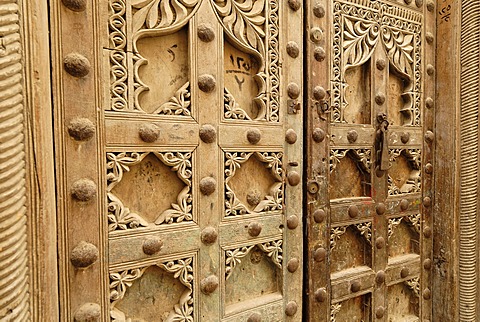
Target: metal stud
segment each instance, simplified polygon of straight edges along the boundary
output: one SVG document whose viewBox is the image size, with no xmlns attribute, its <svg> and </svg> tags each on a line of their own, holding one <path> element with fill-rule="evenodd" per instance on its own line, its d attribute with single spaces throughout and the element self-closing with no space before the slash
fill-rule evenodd
<svg viewBox="0 0 480 322">
<path fill-rule="evenodd" d="M 89 60 L 84 56 L 78 53 L 70 53 L 64 58 L 63 62 L 65 71 L 71 75 L 75 77 L 80 78 L 87 76 L 89 74 L 91 67 Z"/>
<path fill-rule="evenodd" d="M 427 208 L 431 206 L 431 199 L 430 197 L 426 197 L 423 199 L 423 203 L 424 207 L 428 207 Z"/>
<path fill-rule="evenodd" d="M 291 301 L 287 303 L 285 309 L 285 314 L 288 316 L 294 316 L 296 314 L 298 307 L 297 303 L 293 301 Z"/>
<path fill-rule="evenodd" d="M 96 246 L 92 244 L 85 241 L 80 241 L 77 245 L 71 252 L 70 260 L 73 266 L 80 268 L 86 268 L 88 267 L 97 261 L 99 256 L 99 252 Z"/>
<path fill-rule="evenodd" d="M 296 229 L 298 227 L 299 223 L 299 218 L 295 215 L 290 215 L 287 219 L 287 227 L 290 229 Z"/>
<path fill-rule="evenodd" d="M 325 99 L 326 95 L 327 94 L 325 89 L 324 88 L 320 86 L 316 86 L 313 91 L 313 96 L 316 100 L 320 101 Z"/>
<path fill-rule="evenodd" d="M 246 137 L 249 143 L 254 145 L 258 143 L 260 141 L 261 137 L 261 133 L 259 129 L 253 128 L 255 129 L 251 129 L 246 132 Z"/>
<path fill-rule="evenodd" d="M 385 204 L 380 202 L 376 206 L 376 212 L 378 215 L 382 215 L 385 214 L 386 210 L 386 208 Z"/>
<path fill-rule="evenodd" d="M 358 281 L 353 281 L 351 284 L 350 288 L 351 292 L 355 293 L 359 291 L 360 291 L 361 287 L 361 283 Z"/>
<path fill-rule="evenodd" d="M 321 223 L 325 220 L 326 216 L 326 214 L 324 210 L 322 209 L 318 209 L 313 212 L 314 221 L 317 223 Z"/>
<path fill-rule="evenodd" d="M 410 138 L 410 134 L 407 132 L 403 132 L 401 135 L 401 142 L 405 144 L 409 142 Z"/>
<path fill-rule="evenodd" d="M 289 97 L 293 99 L 297 99 L 298 98 L 300 94 L 300 90 L 299 86 L 295 83 L 292 82 L 287 85 L 287 92 Z"/>
<path fill-rule="evenodd" d="M 385 94 L 381 93 L 383 92 L 378 92 L 380 93 L 377 93 L 375 97 L 375 101 L 378 105 L 382 105 L 384 104 L 386 99 Z"/>
<path fill-rule="evenodd" d="M 381 271 L 378 271 L 376 275 L 375 280 L 377 284 L 383 284 L 385 281 L 386 274 L 385 273 L 383 270 L 379 270 Z"/>
<path fill-rule="evenodd" d="M 386 62 L 385 59 L 381 58 L 376 61 L 376 66 L 378 70 L 384 70 L 386 66 Z"/>
<path fill-rule="evenodd" d="M 316 262 L 321 262 L 325 260 L 326 256 L 327 253 L 325 248 L 321 247 L 319 247 L 314 251 L 314 255 L 313 257 Z"/>
<path fill-rule="evenodd" d="M 200 40 L 204 42 L 210 42 L 214 40 L 215 36 L 214 30 L 210 24 L 202 23 L 197 27 L 197 34 Z"/>
<path fill-rule="evenodd" d="M 293 58 L 297 58 L 299 55 L 300 50 L 298 45 L 297 43 L 293 41 L 289 41 L 287 44 L 286 49 L 288 55 Z"/>
<path fill-rule="evenodd" d="M 219 280 L 217 276 L 213 275 L 210 275 L 203 279 L 200 283 L 200 288 L 202 292 L 202 293 L 207 294 L 207 295 L 212 293 L 217 289 L 219 284 Z"/>
<path fill-rule="evenodd" d="M 312 133 L 312 137 L 313 139 L 316 143 L 320 143 L 320 142 L 324 141 L 326 135 L 324 130 L 320 128 L 315 128 Z"/>
<path fill-rule="evenodd" d="M 423 0 L 415 0 L 415 2 L 416 6 L 420 8 L 423 4 Z"/>
<path fill-rule="evenodd" d="M 384 237 L 378 237 L 377 239 L 376 237 L 375 244 L 377 249 L 383 249 L 381 248 L 385 247 L 385 241 Z"/>
<path fill-rule="evenodd" d="M 428 64 L 426 68 L 427 73 L 430 77 L 431 76 L 434 74 L 435 70 L 434 66 L 430 64 Z"/>
<path fill-rule="evenodd" d="M 100 321 L 101 317 L 102 310 L 100 305 L 96 303 L 84 303 L 74 314 L 74 321 L 77 322 L 95 322 Z"/>
<path fill-rule="evenodd" d="M 382 306 L 380 306 L 376 308 L 375 313 L 376 318 L 379 319 L 383 318 L 385 312 L 385 308 Z"/>
<path fill-rule="evenodd" d="M 288 0 L 288 4 L 291 10 L 292 9 L 293 11 L 297 11 L 299 10 L 301 6 L 301 2 L 298 0 Z"/>
<path fill-rule="evenodd" d="M 320 43 L 323 37 L 323 32 L 320 28 L 316 27 L 312 27 L 310 31 L 310 40 L 313 42 L 317 44 Z"/>
<path fill-rule="evenodd" d="M 429 300 L 431 297 L 431 292 L 429 288 L 425 288 L 423 292 L 422 293 L 423 297 L 425 300 Z"/>
<path fill-rule="evenodd" d="M 434 40 L 434 35 L 430 32 L 426 32 L 425 38 L 428 44 L 432 44 Z"/>
<path fill-rule="evenodd" d="M 433 172 L 433 165 L 431 163 L 427 163 L 425 166 L 425 172 L 428 174 L 432 174 Z"/>
<path fill-rule="evenodd" d="M 209 245 L 213 244 L 217 239 L 218 238 L 218 234 L 215 228 L 210 226 L 204 228 L 201 233 L 201 240 L 204 244 Z"/>
<path fill-rule="evenodd" d="M 431 227 L 427 226 L 423 229 L 423 234 L 425 238 L 430 238 L 432 235 L 432 231 Z"/>
<path fill-rule="evenodd" d="M 74 118 L 69 124 L 67 129 L 70 136 L 77 141 L 86 141 L 92 138 L 95 133 L 95 126 L 92 121 L 86 118 Z"/>
<path fill-rule="evenodd" d="M 289 128 L 286 132 L 285 137 L 285 141 L 290 144 L 292 144 L 296 143 L 297 139 L 297 135 L 295 131 L 296 130 L 290 129 Z"/>
<path fill-rule="evenodd" d="M 205 124 L 200 128 L 199 133 L 199 135 L 201 140 L 206 143 L 211 143 L 215 142 L 216 138 L 216 130 L 214 126 L 210 124 Z"/>
<path fill-rule="evenodd" d="M 327 299 L 327 293 L 325 288 L 320 288 L 315 291 L 314 296 L 316 301 L 322 303 L 320 302 L 325 302 Z"/>
<path fill-rule="evenodd" d="M 348 139 L 349 143 L 353 143 L 357 141 L 358 137 L 358 132 L 354 130 L 350 130 L 347 134 L 347 141 Z"/>
<path fill-rule="evenodd" d="M 205 75 L 200 75 L 198 78 L 198 86 L 202 92 L 209 93 L 211 92 L 215 89 L 216 83 L 216 81 L 214 77 L 213 76 L 208 74 L 203 74 Z"/>
<path fill-rule="evenodd" d="M 348 208 L 348 215 L 352 218 L 356 218 L 358 216 L 359 212 L 359 210 L 357 206 L 355 205 L 353 205 Z"/>
<path fill-rule="evenodd" d="M 301 179 L 300 175 L 298 172 L 294 171 L 290 171 L 287 176 L 288 182 L 291 186 L 296 186 L 300 183 Z"/>
<path fill-rule="evenodd" d="M 293 258 L 289 260 L 287 264 L 287 269 L 290 273 L 294 273 L 299 267 L 300 263 L 298 259 L 297 258 Z"/>
<path fill-rule="evenodd" d="M 248 192 L 246 197 L 247 201 L 248 204 L 253 207 L 257 206 L 261 201 L 262 200 L 262 196 L 260 192 L 257 190 L 250 190 L 252 191 Z"/>
<path fill-rule="evenodd" d="M 255 312 L 253 313 L 248 317 L 247 322 L 261 322 L 261 315 L 259 313 Z"/>
<path fill-rule="evenodd" d="M 316 47 L 314 50 L 314 56 L 315 60 L 320 61 L 318 62 L 324 61 L 326 57 L 326 53 L 324 49 L 325 48 L 320 47 Z"/>
<path fill-rule="evenodd" d="M 150 143 L 154 142 L 159 138 L 160 134 L 160 128 L 156 125 L 152 123 L 145 123 L 140 126 L 139 131 L 139 137 L 145 142 Z"/>
<path fill-rule="evenodd" d="M 262 226 L 260 223 L 256 222 L 253 222 L 248 225 L 248 233 L 251 237 L 255 237 L 259 236 L 262 230 Z"/>
<path fill-rule="evenodd" d="M 403 211 L 407 210 L 409 206 L 409 201 L 406 199 L 402 199 L 400 203 L 400 209 Z"/>
<path fill-rule="evenodd" d="M 426 6 L 428 11 L 433 12 L 433 11 L 435 8 L 435 3 L 433 1 L 429 0 L 428 0 Z"/>
<path fill-rule="evenodd" d="M 434 107 L 434 102 L 432 98 L 431 97 L 427 97 L 425 100 L 425 104 L 428 109 L 430 109 Z"/>
<path fill-rule="evenodd" d="M 62 0 L 63 5 L 69 9 L 73 11 L 78 12 L 85 11 L 86 9 L 87 3 L 86 5 L 86 0 Z"/>
<path fill-rule="evenodd" d="M 162 240 L 160 238 L 154 237 L 148 237 L 143 243 L 142 249 L 145 254 L 148 255 L 153 255 L 158 253 L 162 249 L 164 244 Z"/>
<path fill-rule="evenodd" d="M 87 179 L 80 179 L 73 183 L 71 189 L 71 196 L 78 201 L 85 202 L 92 200 L 96 195 L 97 191 L 97 187 L 95 183 L 91 180 Z"/>
<path fill-rule="evenodd" d="M 423 265 L 424 269 L 426 270 L 430 270 L 432 266 L 432 262 L 431 259 L 428 258 L 424 260 Z"/>
<path fill-rule="evenodd" d="M 199 187 L 202 194 L 207 196 L 212 194 L 216 189 L 217 182 L 216 181 L 213 177 L 205 177 L 200 180 Z"/>
<path fill-rule="evenodd" d="M 326 10 L 325 12 L 325 7 L 320 3 L 316 3 L 313 8 L 313 14 L 318 18 L 322 18 L 325 16 Z"/>
<path fill-rule="evenodd" d="M 425 141 L 428 143 L 432 143 L 434 140 L 434 133 L 431 131 L 426 131 L 425 136 Z"/>
<path fill-rule="evenodd" d="M 406 278 L 410 273 L 408 268 L 407 267 L 403 267 L 405 268 L 402 268 L 400 274 L 401 278 Z"/>
</svg>

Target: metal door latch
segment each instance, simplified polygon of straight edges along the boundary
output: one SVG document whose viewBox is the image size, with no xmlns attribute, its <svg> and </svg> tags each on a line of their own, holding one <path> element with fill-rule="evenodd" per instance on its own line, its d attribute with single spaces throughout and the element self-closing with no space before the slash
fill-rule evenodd
<svg viewBox="0 0 480 322">
<path fill-rule="evenodd" d="M 378 170 L 383 171 L 388 170 L 389 166 L 388 138 L 388 129 L 389 123 L 386 114 L 380 111 L 377 116 L 377 120 L 376 143 L 376 159 Z"/>
</svg>

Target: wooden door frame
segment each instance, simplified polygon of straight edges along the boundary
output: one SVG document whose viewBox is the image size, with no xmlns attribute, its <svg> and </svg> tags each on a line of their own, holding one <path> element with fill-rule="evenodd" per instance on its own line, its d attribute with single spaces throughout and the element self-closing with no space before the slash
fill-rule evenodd
<svg viewBox="0 0 480 322">
<path fill-rule="evenodd" d="M 465 204 L 465 198 L 477 197 L 476 192 L 468 192 L 462 184 L 461 174 L 471 168 L 478 178 L 478 158 L 467 158 L 461 154 L 462 140 L 478 142 L 478 126 L 468 131 L 467 125 L 461 118 L 461 114 L 478 116 L 478 105 L 466 104 L 466 99 L 460 95 L 460 89 L 471 81 L 470 74 L 461 71 L 461 65 L 473 64 L 471 71 L 475 84 L 468 92 L 478 100 L 479 94 L 478 59 L 478 48 L 474 55 L 461 58 L 461 54 L 470 50 L 478 43 L 480 36 L 473 32 L 470 38 L 461 41 L 460 30 L 470 31 L 464 26 L 470 17 L 480 18 L 480 10 L 478 6 L 457 0 L 447 0 L 437 3 L 437 47 L 436 90 L 436 141 L 434 215 L 433 312 L 433 321 L 459 320 L 460 316 L 477 318 L 479 310 L 479 302 L 473 307 L 464 306 L 476 298 L 478 286 L 478 253 L 474 257 L 474 266 L 459 269 L 470 260 L 460 256 L 468 247 L 461 242 L 472 238 L 474 250 L 478 250 L 478 219 L 469 217 L 478 213 L 478 204 Z M 25 122 L 27 137 L 27 150 L 29 205 L 29 221 L 31 306 L 32 320 L 58 320 L 58 296 L 57 243 L 56 202 L 53 145 L 50 57 L 48 0 L 35 1 L 21 0 L 23 7 L 23 38 L 25 58 L 25 83 L 26 89 Z M 446 19 L 439 13 L 444 5 L 451 5 L 450 23 L 441 22 Z M 472 236 L 460 232 L 460 228 L 473 223 Z M 473 293 L 468 293 L 466 283 L 472 284 Z M 466 206 L 474 209 L 470 213 L 462 212 Z M 461 279 L 465 277 L 471 277 L 466 281 Z"/>
</svg>

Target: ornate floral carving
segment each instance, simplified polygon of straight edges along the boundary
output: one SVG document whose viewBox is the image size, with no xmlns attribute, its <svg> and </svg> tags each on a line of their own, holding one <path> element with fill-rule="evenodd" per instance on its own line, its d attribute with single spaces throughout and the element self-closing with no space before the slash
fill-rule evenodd
<svg viewBox="0 0 480 322">
<path fill-rule="evenodd" d="M 149 153 L 122 152 L 120 153 L 107 153 L 107 188 L 109 231 L 131 229 L 148 226 L 148 223 L 137 214 L 130 212 L 114 194 L 111 190 L 122 180 L 124 171 L 129 171 L 131 167 L 140 163 Z M 158 216 L 154 223 L 157 225 L 162 224 L 169 224 L 193 220 L 192 207 L 193 200 L 192 195 L 192 152 L 154 152 L 154 155 L 162 162 L 176 172 L 177 176 L 185 185 L 177 197 L 177 203 L 171 204 L 171 208 L 164 211 Z"/>
<path fill-rule="evenodd" d="M 339 303 L 335 303 L 337 304 L 332 304 L 330 310 L 330 322 L 336 322 L 336 315 L 340 312 L 341 308 L 342 305 Z"/>
<path fill-rule="evenodd" d="M 390 149 L 389 153 L 390 167 L 401 154 L 407 159 L 409 163 L 412 168 L 410 175 L 402 187 L 398 187 L 392 177 L 388 174 L 388 191 L 389 195 L 396 195 L 408 193 L 414 193 L 421 192 L 421 149 L 398 149 Z"/>
<path fill-rule="evenodd" d="M 395 229 L 401 222 L 403 218 L 404 217 L 399 217 L 397 218 L 390 218 L 388 221 L 388 230 L 387 239 L 390 239 L 393 235 Z"/>
<path fill-rule="evenodd" d="M 335 247 L 337 242 L 343 234 L 345 234 L 348 227 L 349 226 L 344 226 L 340 227 L 335 227 L 331 229 L 330 234 L 330 250 L 332 251 Z"/>
<path fill-rule="evenodd" d="M 177 90 L 173 97 L 170 98 L 168 102 L 164 103 L 151 114 L 172 115 L 176 115 L 191 116 L 191 109 L 190 107 L 191 103 L 190 82 L 186 82 L 181 88 Z"/>
<path fill-rule="evenodd" d="M 414 278 L 404 281 L 404 282 L 413 292 L 417 298 L 420 296 L 420 278 L 418 277 L 414 277 Z"/>
<path fill-rule="evenodd" d="M 372 223 L 370 222 L 363 222 L 365 223 L 361 223 L 355 224 L 355 226 L 360 233 L 367 241 L 371 246 L 372 240 L 372 230 L 371 232 Z"/>
<path fill-rule="evenodd" d="M 417 233 L 420 233 L 421 231 L 421 214 L 411 214 L 413 215 L 406 216 L 406 218 L 407 220 Z"/>
<path fill-rule="evenodd" d="M 343 158 L 349 154 L 352 156 L 352 159 L 359 163 L 364 171 L 370 174 L 371 168 L 371 149 L 332 149 L 330 153 L 330 173 L 332 173 L 340 162 L 342 158 Z"/>
<path fill-rule="evenodd" d="M 125 0 L 110 0 L 109 5 L 110 9 L 109 26 L 109 40 L 111 49 L 110 54 L 110 73 L 111 81 L 110 92 L 111 96 L 110 107 L 111 110 L 121 111 L 128 108 L 128 87 L 127 83 L 128 73 L 126 47 L 126 23 L 125 19 L 126 11 L 126 7 Z"/>
<path fill-rule="evenodd" d="M 240 264 L 242 259 L 255 247 L 261 250 L 271 259 L 272 263 L 280 269 L 282 269 L 283 257 L 283 247 L 282 249 L 283 239 L 278 239 L 280 240 L 276 240 L 258 244 L 257 245 L 243 246 L 238 248 L 227 250 L 225 252 L 225 279 L 228 279 L 231 275 L 235 267 Z"/>
<path fill-rule="evenodd" d="M 420 101 L 417 94 L 421 92 L 420 83 L 421 74 L 419 70 L 421 54 L 421 25 L 422 19 L 421 15 L 408 9 L 402 8 L 376 0 L 364 2 L 358 4 L 338 2 L 334 2 L 334 20 L 332 86 L 332 110 L 331 117 L 333 122 L 345 122 L 344 111 L 349 105 L 345 98 L 345 90 L 348 85 L 345 78 L 345 72 L 350 68 L 362 65 L 369 60 L 373 52 L 381 42 L 387 54 L 390 64 L 397 74 L 400 74 L 406 84 L 403 95 L 405 104 L 400 112 L 406 115 L 404 125 L 420 125 Z"/>
<path fill-rule="evenodd" d="M 224 88 L 224 117 L 227 119 L 249 120 L 251 120 L 250 116 L 242 109 L 236 101 L 233 95 L 229 92 L 227 88 Z"/>
<path fill-rule="evenodd" d="M 226 217 L 255 213 L 278 211 L 283 210 L 283 194 L 284 188 L 283 181 L 284 171 L 282 167 L 283 152 L 254 152 L 225 152 L 225 199 Z M 266 164 L 276 181 L 270 188 L 270 194 L 265 197 L 252 211 L 240 201 L 230 186 L 229 183 L 232 178 L 243 163 L 247 162 L 252 155 L 254 155 L 262 162 Z"/>
<path fill-rule="evenodd" d="M 173 260 L 156 264 L 165 271 L 173 274 L 173 277 L 178 279 L 186 288 L 180 298 L 178 303 L 174 306 L 165 321 L 175 322 L 176 321 L 184 321 L 193 322 L 194 303 L 193 294 L 193 283 L 194 279 L 192 261 L 193 263 L 193 257 L 188 258 Z M 141 277 L 150 266 L 131 269 L 110 274 L 110 313 L 112 321 L 125 322 L 130 321 L 121 310 L 115 307 L 116 303 L 123 299 L 127 290 L 135 281 Z"/>
</svg>

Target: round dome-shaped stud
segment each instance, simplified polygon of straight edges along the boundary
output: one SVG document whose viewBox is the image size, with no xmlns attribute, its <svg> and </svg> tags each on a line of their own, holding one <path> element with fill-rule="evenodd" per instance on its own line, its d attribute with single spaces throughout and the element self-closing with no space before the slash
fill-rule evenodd
<svg viewBox="0 0 480 322">
<path fill-rule="evenodd" d="M 434 66 L 430 64 L 428 64 L 426 68 L 427 73 L 430 77 L 431 76 L 434 74 L 435 70 Z"/>
<path fill-rule="evenodd" d="M 428 0 L 426 6 L 428 11 L 433 12 L 433 11 L 435 8 L 435 3 L 433 1 L 429 0 Z"/>
<path fill-rule="evenodd" d="M 420 8 L 423 4 L 423 0 L 415 0 L 415 2 L 416 6 Z"/>
<path fill-rule="evenodd" d="M 426 32 L 425 37 L 426 40 L 428 44 L 432 44 L 434 40 L 434 35 L 430 32 Z"/>
<path fill-rule="evenodd" d="M 290 215 L 287 219 L 287 227 L 290 229 L 296 229 L 298 227 L 299 223 L 299 218 L 295 215 Z"/>
<path fill-rule="evenodd" d="M 294 171 L 290 171 L 287 176 L 288 182 L 291 186 L 296 186 L 300 183 L 301 179 L 300 175 L 298 172 Z"/>
<path fill-rule="evenodd" d="M 325 48 L 320 47 L 316 47 L 314 50 L 314 58 L 315 60 L 320 62 L 324 61 L 326 57 L 326 53 L 324 49 Z"/>
<path fill-rule="evenodd" d="M 296 314 L 298 307 L 297 303 L 293 301 L 291 301 L 287 303 L 285 309 L 285 314 L 288 316 L 294 316 Z"/>
<path fill-rule="evenodd" d="M 382 237 L 377 237 L 375 241 L 375 245 L 377 249 L 381 249 L 385 247 L 385 239 Z"/>
<path fill-rule="evenodd" d="M 318 143 L 323 142 L 324 140 L 326 135 L 324 130 L 319 128 L 315 128 L 312 133 L 312 137 L 315 142 Z"/>
<path fill-rule="evenodd" d="M 206 143 L 211 143 L 215 142 L 216 138 L 216 130 L 214 126 L 210 124 L 205 124 L 200 128 L 199 133 L 199 135 L 201 140 Z"/>
<path fill-rule="evenodd" d="M 285 137 L 285 141 L 290 144 L 292 144 L 296 143 L 297 139 L 297 135 L 295 131 L 292 129 L 288 129 L 286 132 Z"/>
<path fill-rule="evenodd" d="M 318 18 L 322 18 L 324 17 L 326 13 L 325 8 L 322 4 L 318 3 L 316 3 L 313 8 L 313 14 Z"/>
<path fill-rule="evenodd" d="M 385 313 L 385 308 L 382 306 L 380 306 L 375 309 L 375 314 L 376 318 L 380 319 L 383 318 L 383 317 Z"/>
<path fill-rule="evenodd" d="M 434 107 L 434 102 L 432 98 L 431 97 L 427 97 L 425 100 L 425 104 L 428 109 L 430 109 Z"/>
<path fill-rule="evenodd" d="M 380 202 L 376 206 L 376 212 L 378 215 L 382 215 L 385 214 L 386 210 L 386 208 L 385 204 Z"/>
<path fill-rule="evenodd" d="M 213 177 L 206 177 L 201 179 L 199 184 L 200 190 L 200 191 L 202 194 L 207 196 L 212 194 L 216 189 L 217 182 L 216 181 Z"/>
<path fill-rule="evenodd" d="M 430 238 L 432 235 L 432 231 L 431 227 L 427 226 L 423 229 L 423 234 L 425 238 Z"/>
<path fill-rule="evenodd" d="M 146 255 L 154 255 L 158 253 L 163 247 L 164 243 L 160 238 L 156 237 L 150 237 L 144 240 L 142 247 L 143 251 Z"/>
<path fill-rule="evenodd" d="M 378 105 L 382 105 L 384 104 L 386 99 L 385 94 L 384 94 L 380 92 L 375 95 L 375 101 Z"/>
<path fill-rule="evenodd" d="M 259 313 L 255 312 L 253 313 L 248 317 L 247 322 L 260 322 L 262 321 L 261 316 Z"/>
<path fill-rule="evenodd" d="M 297 43 L 293 41 L 289 41 L 287 44 L 286 49 L 288 55 L 293 58 L 297 58 L 299 55 L 299 51 L 300 51 L 299 47 Z"/>
<path fill-rule="evenodd" d="M 357 206 L 355 205 L 353 205 L 348 208 L 348 213 L 349 217 L 354 218 L 356 218 L 359 214 L 359 210 Z"/>
<path fill-rule="evenodd" d="M 200 40 L 204 42 L 210 42 L 214 40 L 215 36 L 214 30 L 210 24 L 202 23 L 198 26 L 197 30 L 197 34 Z"/>
<path fill-rule="evenodd" d="M 409 201 L 405 199 L 402 199 L 400 203 L 400 209 L 403 211 L 407 210 L 409 206 Z"/>
<path fill-rule="evenodd" d="M 422 293 L 422 295 L 425 300 L 429 300 L 431 297 L 431 292 L 429 288 L 425 288 Z"/>
<path fill-rule="evenodd" d="M 97 261 L 99 256 L 99 252 L 96 246 L 90 243 L 84 241 L 80 241 L 77 245 L 71 252 L 70 258 L 71 264 L 77 268 L 84 268 L 88 267 Z"/>
<path fill-rule="evenodd" d="M 310 40 L 313 42 L 318 44 L 322 40 L 323 36 L 323 32 L 320 28 L 316 27 L 312 27 L 310 31 Z"/>
<path fill-rule="evenodd" d="M 327 94 L 325 89 L 321 86 L 316 86 L 313 90 L 313 95 L 314 99 L 320 101 L 325 99 L 326 95 Z"/>
<path fill-rule="evenodd" d="M 425 141 L 428 143 L 432 143 L 434 140 L 434 133 L 431 131 L 426 131 L 425 134 Z"/>
<path fill-rule="evenodd" d="M 327 253 L 326 249 L 322 247 L 318 247 L 314 252 L 314 256 L 313 257 L 316 262 L 321 262 L 325 260 Z"/>
<path fill-rule="evenodd" d="M 423 200 L 423 206 L 428 208 L 429 207 L 431 206 L 431 198 L 429 197 L 425 197 Z"/>
<path fill-rule="evenodd" d="M 350 288 L 351 292 L 355 293 L 359 291 L 360 291 L 361 287 L 361 283 L 358 281 L 353 281 L 351 284 Z"/>
<path fill-rule="evenodd" d="M 206 74 L 205 74 L 198 77 L 198 86 L 200 90 L 206 93 L 208 93 L 212 92 L 215 88 L 216 84 L 216 80 L 215 79 L 212 75 Z"/>
<path fill-rule="evenodd" d="M 200 288 L 202 292 L 202 293 L 207 294 L 207 295 L 212 293 L 217 289 L 219 284 L 219 280 L 217 276 L 213 275 L 211 275 L 201 280 L 200 284 Z"/>
<path fill-rule="evenodd" d="M 298 84 L 292 82 L 287 85 L 287 92 L 288 96 L 292 99 L 296 99 L 299 97 L 300 93 L 300 89 L 298 85 Z"/>
<path fill-rule="evenodd" d="M 431 163 L 427 163 L 425 166 L 425 172 L 428 174 L 432 174 L 433 172 L 433 165 Z"/>
<path fill-rule="evenodd" d="M 86 118 L 74 118 L 69 124 L 67 128 L 69 134 L 74 140 L 79 141 L 86 141 L 92 138 L 95 133 L 95 126 L 92 121 Z"/>
<path fill-rule="evenodd" d="M 424 269 L 426 270 L 430 270 L 432 266 L 432 262 L 431 259 L 428 258 L 424 260 L 423 265 Z"/>
<path fill-rule="evenodd" d="M 316 301 L 321 303 L 326 301 L 327 299 L 327 293 L 325 288 L 320 288 L 316 290 L 314 294 L 314 297 Z"/>
<path fill-rule="evenodd" d="M 71 193 L 72 197 L 78 201 L 86 202 L 91 200 L 96 196 L 97 188 L 96 184 L 91 180 L 87 179 L 80 179 L 73 183 L 72 187 L 71 188 Z"/>
<path fill-rule="evenodd" d="M 246 132 L 246 137 L 249 143 L 255 145 L 253 144 L 257 144 L 260 140 L 261 138 L 261 134 L 260 130 L 255 128 L 256 129 L 251 129 Z"/>
<path fill-rule="evenodd" d="M 141 140 L 147 143 L 151 143 L 156 141 L 159 138 L 160 134 L 160 128 L 156 125 L 152 123 L 145 123 L 140 126 L 139 131 L 139 136 Z"/>
<path fill-rule="evenodd" d="M 77 12 L 81 12 L 86 10 L 86 5 L 87 7 L 86 0 L 62 0 L 63 5 L 67 8 L 73 11 Z"/>
<path fill-rule="evenodd" d="M 251 237 L 255 237 L 259 236 L 262 230 L 262 226 L 260 223 L 256 222 L 253 222 L 248 225 L 248 233 Z"/>
<path fill-rule="evenodd" d="M 376 273 L 376 275 L 375 280 L 377 284 L 383 284 L 385 281 L 386 275 L 384 271 L 382 270 L 381 270 Z"/>
<path fill-rule="evenodd" d="M 405 267 L 401 269 L 400 276 L 402 278 L 406 278 L 410 273 L 409 269 L 406 267 Z"/>
<path fill-rule="evenodd" d="M 209 226 L 209 227 L 204 228 L 201 233 L 201 239 L 202 243 L 207 244 L 205 245 L 210 245 L 214 243 L 217 240 L 218 236 L 217 230 L 213 227 Z"/>
<path fill-rule="evenodd" d="M 297 258 L 293 258 L 289 260 L 287 264 L 287 269 L 290 273 L 294 273 L 299 267 L 300 263 L 298 259 Z"/>
<path fill-rule="evenodd" d="M 404 0 L 405 4 L 407 4 L 407 5 L 411 4 L 412 0 Z"/>
<path fill-rule="evenodd" d="M 247 201 L 247 202 L 250 206 L 254 207 L 258 205 L 261 201 L 262 200 L 262 196 L 260 192 L 257 190 L 253 190 L 249 192 L 248 193 L 246 197 Z"/>
<path fill-rule="evenodd" d="M 386 66 L 386 60 L 382 58 L 381 58 L 376 61 L 376 68 L 379 70 L 384 70 Z"/>
<path fill-rule="evenodd" d="M 91 67 L 89 60 L 84 56 L 78 53 L 70 53 L 64 58 L 63 63 L 65 71 L 72 76 L 79 78 L 85 77 L 89 74 Z"/>
<path fill-rule="evenodd" d="M 410 134 L 407 132 L 403 132 L 400 137 L 401 141 L 401 142 L 405 144 L 409 142 L 410 138 Z"/>
<path fill-rule="evenodd" d="M 355 130 L 351 130 L 349 131 L 348 131 L 347 135 L 347 139 L 349 142 L 350 143 L 355 143 L 357 141 L 358 137 L 358 132 Z"/>
<path fill-rule="evenodd" d="M 314 221 L 317 223 L 321 223 L 325 220 L 326 216 L 326 214 L 324 210 L 322 209 L 318 209 L 313 212 Z"/>
<path fill-rule="evenodd" d="M 301 6 L 301 2 L 298 0 L 288 0 L 288 4 L 291 10 L 292 9 L 293 11 L 297 11 L 299 10 Z"/>
<path fill-rule="evenodd" d="M 93 303 L 84 303 L 74 314 L 74 322 L 95 322 L 100 321 L 101 317 L 101 308 L 99 304 Z"/>
</svg>

